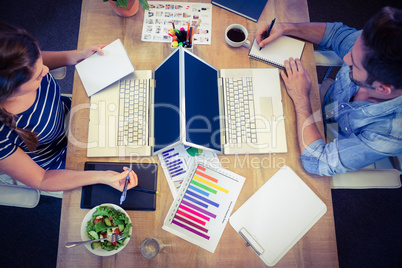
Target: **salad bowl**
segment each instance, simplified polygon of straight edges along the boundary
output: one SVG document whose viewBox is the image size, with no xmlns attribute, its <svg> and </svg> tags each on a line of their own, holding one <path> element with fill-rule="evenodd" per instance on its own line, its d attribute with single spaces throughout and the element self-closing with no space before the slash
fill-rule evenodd
<svg viewBox="0 0 402 268">
<path fill-rule="evenodd" d="M 90 252 L 96 255 L 101 256 L 110 256 L 116 254 L 125 248 L 129 241 L 132 233 L 131 219 L 130 218 L 126 211 L 119 206 L 114 204 L 106 203 L 107 204 L 102 204 L 91 209 L 86 215 L 83 220 L 81 224 L 81 240 L 89 240 L 94 238 L 88 235 L 87 226 L 88 222 L 93 220 L 93 215 L 97 210 L 98 208 L 102 207 L 106 207 L 117 211 L 125 214 L 130 226 L 125 226 L 124 233 L 123 233 L 126 237 L 124 240 L 122 245 L 116 249 L 108 250 L 105 249 L 100 246 L 95 247 L 90 243 L 84 245 Z M 111 230 L 118 229 L 117 225 L 115 228 L 110 228 Z M 100 233 L 97 234 L 100 236 Z"/>
</svg>

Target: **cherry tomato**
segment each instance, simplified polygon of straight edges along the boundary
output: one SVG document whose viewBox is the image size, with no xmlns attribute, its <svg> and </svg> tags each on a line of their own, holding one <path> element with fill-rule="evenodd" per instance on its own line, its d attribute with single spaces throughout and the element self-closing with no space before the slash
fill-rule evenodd
<svg viewBox="0 0 402 268">
<path fill-rule="evenodd" d="M 99 219 L 94 218 L 96 219 L 94 219 L 94 224 L 97 224 L 100 220 L 100 222 L 104 222 L 104 219 L 103 218 Z"/>
</svg>

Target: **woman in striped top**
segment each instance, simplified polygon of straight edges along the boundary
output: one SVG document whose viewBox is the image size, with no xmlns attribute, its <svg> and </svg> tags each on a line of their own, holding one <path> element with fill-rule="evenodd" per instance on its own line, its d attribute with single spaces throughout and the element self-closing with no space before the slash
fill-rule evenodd
<svg viewBox="0 0 402 268">
<path fill-rule="evenodd" d="M 94 45 L 82 50 L 55 52 L 41 52 L 35 39 L 24 30 L 4 23 L 0 23 L 0 172 L 4 173 L 28 186 L 39 190 L 50 191 L 59 191 L 72 189 L 80 186 L 98 183 L 104 183 L 122 191 L 126 176 L 129 175 L 130 181 L 129 188 L 136 186 L 138 182 L 136 174 L 126 168 L 122 173 L 111 171 L 82 171 L 64 170 L 65 165 L 67 140 L 65 128 L 65 116 L 69 111 L 71 103 L 70 99 L 61 96 L 58 84 L 49 72 L 49 68 L 53 69 L 68 65 L 73 65 L 86 58 L 96 52 L 103 54 L 100 45 Z"/>
</svg>

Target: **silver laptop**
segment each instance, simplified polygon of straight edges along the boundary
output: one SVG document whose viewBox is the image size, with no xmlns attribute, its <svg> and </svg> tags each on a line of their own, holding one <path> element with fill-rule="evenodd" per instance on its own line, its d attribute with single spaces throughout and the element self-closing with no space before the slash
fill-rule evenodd
<svg viewBox="0 0 402 268">
<path fill-rule="evenodd" d="M 141 70 L 137 70 L 103 90 L 91 96 L 90 102 L 89 125 L 88 133 L 87 154 L 88 157 L 106 157 L 129 156 L 144 156 L 151 155 L 152 151 L 152 144 L 149 140 L 152 135 L 152 117 L 150 104 L 151 94 L 153 91 L 153 86 L 152 71 Z"/>
<path fill-rule="evenodd" d="M 211 151 L 222 154 L 242 154 L 281 153 L 287 152 L 285 129 L 278 69 L 225 69 L 220 71 L 188 51 L 180 48 L 174 52 L 152 72 L 151 70 L 138 70 L 91 97 L 90 115 L 87 152 L 87 157 L 149 156 L 181 144 Z M 126 84 L 130 84 L 130 90 Z"/>
<path fill-rule="evenodd" d="M 261 68 L 257 69 L 222 69 L 220 72 L 220 77 L 222 88 L 220 91 L 223 95 L 222 105 L 224 108 L 224 116 L 221 123 L 224 127 L 222 141 L 224 154 L 238 154 L 283 153 L 287 152 L 287 148 L 284 117 L 279 76 L 279 71 L 275 68 Z"/>
</svg>

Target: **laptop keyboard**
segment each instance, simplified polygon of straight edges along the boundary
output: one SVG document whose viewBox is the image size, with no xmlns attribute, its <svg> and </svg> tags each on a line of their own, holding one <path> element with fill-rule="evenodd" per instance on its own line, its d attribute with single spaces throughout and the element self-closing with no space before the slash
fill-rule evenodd
<svg viewBox="0 0 402 268">
<path fill-rule="evenodd" d="M 256 143 L 257 141 L 255 114 L 255 109 L 253 95 L 253 84 L 252 77 L 246 77 L 242 78 L 225 78 L 225 92 L 226 118 L 225 118 L 227 134 L 227 142 L 232 144 L 247 143 Z"/>
<path fill-rule="evenodd" d="M 148 105 L 149 79 L 134 79 L 128 80 L 120 79 L 120 97 L 118 131 L 118 146 L 137 145 L 146 145 L 148 141 Z"/>
</svg>

